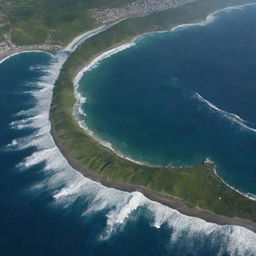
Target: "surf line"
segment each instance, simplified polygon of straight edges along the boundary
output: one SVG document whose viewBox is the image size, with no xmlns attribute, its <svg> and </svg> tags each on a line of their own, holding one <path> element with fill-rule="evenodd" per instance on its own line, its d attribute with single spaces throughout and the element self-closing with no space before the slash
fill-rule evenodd
<svg viewBox="0 0 256 256">
<path fill-rule="evenodd" d="M 256 133 L 256 129 L 250 127 L 245 124 L 250 122 L 243 119 L 239 116 L 235 114 L 228 112 L 219 108 L 215 105 L 210 102 L 204 98 L 198 93 L 195 93 L 194 96 L 194 98 L 196 98 L 201 102 L 205 104 L 211 109 L 219 113 L 224 117 L 232 122 L 236 123 L 237 124 L 243 128 L 245 129 L 253 132 Z"/>
<path fill-rule="evenodd" d="M 212 23 L 215 19 L 217 14 L 231 10 L 238 10 L 245 7 L 250 6 L 256 5 L 256 3 L 251 3 L 247 4 L 228 7 L 215 11 L 207 16 L 205 20 L 200 22 L 194 23 L 177 25 L 169 30 L 165 31 L 160 31 L 145 33 L 137 36 L 129 42 L 123 44 L 101 53 L 97 56 L 88 64 L 79 71 L 75 76 L 73 80 L 74 90 L 75 102 L 73 110 L 73 114 L 75 117 L 80 127 L 93 139 L 94 139 L 102 145 L 108 148 L 116 154 L 121 157 L 141 165 L 153 166 L 148 163 L 140 162 L 134 159 L 132 159 L 118 152 L 113 148 L 112 144 L 101 139 L 97 136 L 89 129 L 84 120 L 78 118 L 82 116 L 85 117 L 86 113 L 82 110 L 82 106 L 86 101 L 86 97 L 82 96 L 79 90 L 79 83 L 86 73 L 95 68 L 100 64 L 100 62 L 109 57 L 127 49 L 136 45 L 141 39 L 146 37 L 147 35 L 151 35 L 161 33 L 171 33 L 177 31 L 182 28 L 187 28 L 193 26 L 199 26 L 206 25 Z M 249 123 L 238 116 L 234 114 L 225 111 L 218 108 L 214 105 L 206 100 L 200 95 L 196 92 L 196 96 L 201 100 L 208 104 L 207 105 L 220 112 L 226 115 L 226 118 L 235 122 L 244 128 L 251 131 L 256 132 L 256 129 L 249 127 L 244 123 Z M 86 32 L 85 35 L 86 40 L 95 35 L 94 31 L 90 37 L 88 37 Z M 98 29 L 102 31 L 106 31 L 101 28 Z M 109 26 L 110 28 L 117 23 Z M 68 47 L 73 49 L 75 47 Z M 158 167 L 157 165 L 152 167 Z"/>
</svg>

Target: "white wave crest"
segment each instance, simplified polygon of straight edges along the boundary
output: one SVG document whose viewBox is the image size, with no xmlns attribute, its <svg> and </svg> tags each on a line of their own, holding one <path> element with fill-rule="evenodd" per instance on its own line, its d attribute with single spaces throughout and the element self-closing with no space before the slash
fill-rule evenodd
<svg viewBox="0 0 256 256">
<path fill-rule="evenodd" d="M 115 54 L 131 47 L 135 45 L 135 43 L 134 42 L 130 42 L 117 47 L 107 51 L 101 54 L 97 57 L 88 65 L 83 68 L 76 76 L 74 80 L 74 85 L 77 86 L 77 85 L 85 73 L 94 68 L 96 68 L 101 61 Z"/>
<path fill-rule="evenodd" d="M 116 231 L 120 229 L 121 226 L 122 228 L 127 220 L 137 208 L 146 204 L 147 200 L 144 196 L 144 195 L 138 192 L 133 192 L 127 199 L 121 207 L 116 207 L 113 209 L 106 215 L 107 219 L 107 226 L 106 228 L 100 236 L 100 239 L 105 240 L 110 238 Z"/>
<path fill-rule="evenodd" d="M 31 71 L 36 71 L 34 70 L 38 71 L 41 71 L 45 69 L 46 68 L 42 65 L 33 65 L 35 66 L 30 66 L 29 69 Z"/>
<path fill-rule="evenodd" d="M 34 115 L 35 114 L 34 109 L 29 109 L 27 110 L 22 110 L 17 113 L 12 116 L 16 118 L 21 117 L 29 117 Z"/>
<path fill-rule="evenodd" d="M 90 38 L 99 34 L 109 29 L 120 22 L 124 20 L 123 19 L 118 21 L 117 21 L 108 25 L 105 25 L 90 31 L 88 31 L 78 36 L 72 40 L 73 41 L 64 48 L 64 51 L 70 52 L 74 52 L 81 44 Z"/>
<path fill-rule="evenodd" d="M 256 234 L 244 228 L 230 225 L 220 226 L 216 224 L 209 223 L 203 220 L 196 218 L 182 215 L 177 211 L 156 203 L 151 203 L 147 206 L 153 215 L 152 227 L 153 226 L 159 229 L 163 225 L 169 226 L 172 230 L 170 238 L 171 243 L 174 244 L 179 241 L 183 241 L 183 245 L 182 250 L 183 254 L 193 254 L 195 249 L 201 246 L 204 251 L 205 242 L 208 238 L 210 240 L 212 245 L 218 245 L 219 249 L 219 255 L 222 255 L 228 252 L 229 255 L 253 255 L 256 251 L 256 246 L 255 242 Z"/>
<path fill-rule="evenodd" d="M 229 7 L 219 10 L 216 11 L 212 13 L 206 17 L 206 20 L 200 22 L 194 23 L 183 24 L 176 26 L 170 30 L 173 32 L 178 31 L 185 29 L 187 29 L 191 27 L 198 26 L 205 26 L 211 23 L 216 19 L 218 15 L 224 12 L 229 12 L 235 10 L 239 10 L 243 9 L 243 8 L 248 6 L 252 6 L 256 5 L 256 3 L 247 3 L 249 4 L 245 4 L 237 6 L 233 6 Z"/>
<path fill-rule="evenodd" d="M 148 33 L 141 36 L 128 43 L 124 44 L 120 46 L 107 51 L 101 54 L 79 72 L 74 79 L 74 92 L 76 100 L 73 113 L 77 120 L 81 128 L 85 130 L 87 134 L 104 146 L 108 148 L 119 156 L 128 160 L 136 163 L 141 165 L 145 164 L 150 165 L 149 163 L 141 162 L 128 157 L 114 149 L 111 143 L 104 140 L 98 136 L 93 133 L 89 128 L 83 118 L 86 117 L 86 113 L 83 111 L 82 106 L 87 100 L 79 91 L 79 81 L 85 76 L 87 72 L 95 68 L 99 65 L 101 61 L 119 52 L 136 45 L 139 40 L 147 35 L 150 35 L 158 33 L 166 33 L 171 32 L 169 31 L 157 31 L 159 32 Z M 224 12 L 240 9 L 246 6 L 255 5 L 255 3 L 249 3 L 251 4 L 246 4 L 232 7 L 228 7 L 218 11 L 214 12 L 207 16 L 206 20 L 198 23 L 184 24 L 179 25 L 171 29 L 172 32 L 176 31 L 183 28 L 187 28 L 193 26 L 204 26 L 208 24 L 213 22 L 219 13 Z M 247 122 L 243 120 L 238 116 L 234 114 L 230 113 L 224 111 L 219 109 L 215 106 L 206 100 L 200 95 L 196 93 L 197 96 L 211 107 L 218 111 L 221 111 L 228 119 L 233 121 L 237 123 L 242 127 L 251 131 L 256 132 L 256 129 L 250 127 L 245 124 Z M 92 36 L 87 37 L 87 34 L 84 34 L 83 42 Z M 79 41 L 77 37 L 74 42 Z M 81 39 L 83 36 L 81 34 Z"/>
<path fill-rule="evenodd" d="M 23 51 L 15 53 L 12 54 L 8 56 L 0 61 L 0 64 L 4 63 L 4 62 L 12 57 L 22 54 L 26 53 L 39 52 L 45 52 L 43 53 L 48 54 L 52 56 L 53 56 L 51 53 L 43 51 L 37 50 L 26 50 L 28 51 Z"/>
<path fill-rule="evenodd" d="M 78 123 L 81 128 L 85 131 L 87 132 L 85 133 L 91 137 L 91 138 L 95 140 L 99 143 L 105 147 L 109 149 L 113 152 L 120 157 L 135 163 L 141 165 L 142 165 L 153 166 L 148 163 L 138 161 L 131 158 L 126 155 L 122 154 L 122 153 L 115 149 L 111 143 L 105 140 L 104 140 L 98 136 L 91 130 L 89 129 L 84 120 L 78 119 L 78 115 L 77 114 L 73 114 L 76 116 L 77 120 Z M 82 116 L 86 116 L 86 113 L 83 112 Z M 79 110 L 76 111 L 79 112 Z"/>
<path fill-rule="evenodd" d="M 246 124 L 250 122 L 244 120 L 239 116 L 235 114 L 225 111 L 219 108 L 213 104 L 202 97 L 199 93 L 195 93 L 194 97 L 198 99 L 202 102 L 206 104 L 209 108 L 219 113 L 224 117 L 234 123 L 238 124 L 240 127 L 253 132 L 256 132 L 256 129 L 248 126 L 248 125 Z"/>
<path fill-rule="evenodd" d="M 16 120 L 10 123 L 10 128 L 14 129 L 18 129 L 18 130 L 26 128 L 39 128 L 41 127 L 40 122 L 41 124 L 41 121 L 45 120 L 46 114 L 47 113 L 45 113 L 19 120 Z M 37 126 L 34 124 L 38 124 Z"/>
<path fill-rule="evenodd" d="M 53 151 L 53 149 L 48 149 L 44 150 L 41 150 L 37 152 L 34 152 L 31 156 L 27 157 L 20 163 L 15 167 L 22 169 L 26 169 L 30 167 L 38 164 L 43 162 L 47 160 L 47 158 L 46 158 L 49 152 Z"/>
<path fill-rule="evenodd" d="M 170 243 L 174 243 L 179 242 L 182 238 L 184 249 L 189 248 L 193 249 L 191 245 L 192 241 L 198 242 L 197 236 L 201 235 L 205 239 L 209 239 L 214 246 L 219 246 L 220 250 L 220 254 L 227 252 L 231 255 L 245 255 L 248 251 L 252 256 L 256 251 L 256 234 L 241 227 L 231 226 L 221 226 L 214 224 L 208 223 L 197 218 L 188 217 L 181 214 L 177 211 L 147 199 L 142 194 L 137 192 L 131 193 L 123 192 L 110 188 L 105 187 L 99 183 L 91 181 L 83 176 L 68 165 L 67 161 L 62 155 L 56 146 L 49 132 L 50 130 L 49 113 L 54 82 L 58 76 L 61 67 L 66 59 L 66 55 L 59 54 L 48 68 L 49 72 L 41 79 L 41 85 L 32 94 L 36 101 L 36 105 L 33 109 L 18 113 L 17 116 L 27 116 L 32 117 L 29 122 L 34 127 L 39 128 L 31 136 L 15 139 L 9 145 L 17 150 L 32 146 L 36 148 L 34 152 L 23 160 L 19 165 L 20 168 L 29 168 L 40 163 L 44 163 L 45 179 L 39 184 L 33 184 L 31 190 L 43 190 L 51 193 L 55 203 L 59 206 L 68 207 L 72 207 L 73 203 L 79 198 L 83 198 L 89 201 L 89 205 L 83 211 L 81 218 L 88 216 L 102 210 L 106 211 L 106 226 L 100 235 L 100 239 L 108 239 L 117 232 L 122 230 L 130 219 L 134 216 L 139 208 L 143 205 L 152 215 L 152 220 L 151 225 L 156 228 L 160 228 L 164 225 L 168 225 L 170 232 Z M 44 90 L 39 89 L 43 86 Z"/>
<path fill-rule="evenodd" d="M 107 51 L 103 53 L 97 57 L 88 65 L 83 68 L 76 76 L 74 80 L 74 92 L 76 100 L 74 107 L 73 113 L 80 127 L 85 130 L 88 135 L 99 142 L 103 146 L 108 148 L 116 154 L 121 157 L 133 162 L 141 165 L 145 164 L 150 165 L 149 163 L 146 163 L 138 161 L 126 156 L 120 152 L 113 148 L 112 144 L 111 143 L 104 140 L 98 136 L 91 130 L 90 130 L 85 121 L 82 117 L 86 117 L 86 113 L 82 110 L 82 105 L 85 104 L 87 99 L 79 92 L 79 82 L 86 73 L 87 72 L 95 68 L 99 65 L 101 61 L 109 57 L 133 46 L 136 44 L 133 40 L 132 42 L 128 43 L 125 44 Z"/>
</svg>

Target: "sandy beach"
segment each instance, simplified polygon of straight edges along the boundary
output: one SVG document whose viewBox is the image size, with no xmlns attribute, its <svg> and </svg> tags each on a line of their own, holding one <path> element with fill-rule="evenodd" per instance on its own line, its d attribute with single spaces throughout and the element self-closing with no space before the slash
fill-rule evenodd
<svg viewBox="0 0 256 256">
<path fill-rule="evenodd" d="M 59 46 L 58 48 L 55 46 L 47 46 L 47 48 L 44 46 L 29 46 L 27 47 L 11 48 L 5 51 L 0 52 L 0 63 L 1 63 L 12 56 L 15 55 L 26 52 L 47 52 L 53 54 L 57 53 L 60 48 Z"/>
</svg>

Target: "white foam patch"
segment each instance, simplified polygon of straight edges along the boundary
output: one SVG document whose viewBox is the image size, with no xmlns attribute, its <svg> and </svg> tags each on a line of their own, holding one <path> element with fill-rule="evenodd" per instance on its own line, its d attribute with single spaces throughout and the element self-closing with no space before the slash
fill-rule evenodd
<svg viewBox="0 0 256 256">
<path fill-rule="evenodd" d="M 117 21 L 108 25 L 105 25 L 90 31 L 88 31 L 78 36 L 69 43 L 64 49 L 64 51 L 73 52 L 84 42 L 90 38 L 103 32 L 109 29 L 120 22 L 124 20 L 124 19 Z"/>
<path fill-rule="evenodd" d="M 39 147 L 40 144 L 40 149 L 43 149 L 48 148 L 49 144 L 48 140 L 42 135 L 44 134 L 38 134 L 38 132 L 35 132 L 30 136 L 19 138 L 12 140 L 12 142 L 7 145 L 6 146 L 7 149 L 14 150 L 23 150 L 32 147 Z M 46 132 L 48 131 L 48 127 L 45 131 Z M 41 132 L 44 130 L 40 129 L 40 133 Z"/>
<path fill-rule="evenodd" d="M 70 187 L 66 187 L 62 189 L 57 193 L 53 196 L 56 200 L 61 199 L 59 198 L 64 197 L 79 193 L 81 189 L 81 187 L 85 184 L 84 179 L 81 178 L 79 182 L 71 185 Z"/>
<path fill-rule="evenodd" d="M 73 181 L 68 183 L 70 184 L 64 184 L 64 187 L 63 187 L 54 194 L 53 197 L 56 201 L 54 202 L 58 205 L 60 205 L 65 208 L 66 208 L 72 205 L 78 198 L 82 196 L 85 197 L 88 193 L 87 189 L 90 187 L 90 183 L 93 183 L 88 179 L 87 179 L 82 176 L 75 176 L 75 180 L 73 176 L 71 179 Z M 59 175 L 55 177 L 56 180 L 60 179 L 61 175 L 60 177 Z"/>
<path fill-rule="evenodd" d="M 248 6 L 252 6 L 256 5 L 255 3 L 251 3 L 247 4 L 237 6 L 229 7 L 228 7 L 221 10 L 216 11 L 207 16 L 206 20 L 201 22 L 196 23 L 182 24 L 177 26 L 171 29 L 173 30 L 170 31 L 179 31 L 185 29 L 189 29 L 190 27 L 199 26 L 205 26 L 211 23 L 216 19 L 218 15 L 224 12 L 230 12 L 234 10 L 239 10 L 243 9 L 243 8 Z"/>
<path fill-rule="evenodd" d="M 159 229 L 163 225 L 169 226 L 172 230 L 170 238 L 172 244 L 181 240 L 182 240 L 184 245 L 183 250 L 184 253 L 194 253 L 194 249 L 203 244 L 204 244 L 206 239 L 210 240 L 213 246 L 217 246 L 220 248 L 219 255 L 223 255 L 226 251 L 231 255 L 248 255 L 253 255 L 256 251 L 256 246 L 255 242 L 256 234 L 242 227 L 226 225 L 222 226 L 215 224 L 209 223 L 203 220 L 196 218 L 182 215 L 177 211 L 156 203 L 149 203 L 148 207 L 153 215 L 153 219 L 152 226 L 153 226 Z"/>
<path fill-rule="evenodd" d="M 42 71 L 46 68 L 42 65 L 36 65 L 34 66 L 30 66 L 29 69 L 31 71 Z"/>
<path fill-rule="evenodd" d="M 98 136 L 91 130 L 88 127 L 85 121 L 80 118 L 78 120 L 78 114 L 79 110 L 77 110 L 75 116 L 79 125 L 82 129 L 86 131 L 86 132 L 90 137 L 94 139 L 102 145 L 107 148 L 114 152 L 114 153 L 122 158 L 126 159 L 137 164 L 142 165 L 153 166 L 149 164 L 151 163 L 142 162 L 135 160 L 132 158 L 128 157 L 117 150 L 115 149 L 111 143 L 105 140 L 104 140 Z M 83 112 L 82 116 L 86 117 L 86 113 Z"/>
<path fill-rule="evenodd" d="M 151 223 L 152 227 L 160 229 L 163 225 L 167 225 L 170 229 L 170 243 L 173 244 L 183 241 L 184 251 L 188 248 L 192 248 L 193 241 L 198 241 L 196 237 L 201 236 L 205 239 L 210 239 L 213 245 L 220 248 L 219 253 L 227 252 L 231 255 L 244 255 L 249 252 L 252 256 L 256 251 L 256 234 L 241 227 L 231 226 L 221 226 L 214 224 L 208 223 L 197 218 L 188 217 L 181 214 L 177 211 L 147 199 L 140 193 L 136 192 L 132 193 L 122 192 L 111 188 L 107 188 L 100 184 L 92 181 L 84 177 L 68 165 L 67 161 L 62 155 L 56 146 L 49 132 L 50 130 L 49 113 L 52 95 L 53 86 L 61 68 L 67 57 L 66 53 L 60 53 L 55 58 L 53 63 L 46 69 L 50 71 L 41 79 L 41 84 L 32 94 L 36 102 L 36 106 L 32 109 L 19 112 L 15 117 L 20 117 L 29 118 L 29 124 L 38 129 L 30 136 L 13 140 L 8 146 L 16 150 L 22 150 L 28 147 L 35 147 L 36 149 L 32 154 L 24 159 L 19 165 L 20 168 L 29 168 L 40 163 L 44 163 L 45 179 L 34 185 L 29 189 L 37 191 L 43 190 L 51 192 L 55 203 L 58 207 L 72 207 L 73 203 L 79 198 L 83 198 L 90 202 L 86 209 L 82 210 L 82 218 L 103 210 L 106 214 L 106 227 L 99 236 L 102 239 L 109 239 L 117 232 L 122 230 L 130 219 L 136 215 L 138 209 L 143 206 L 151 213 L 152 219 Z"/>
<path fill-rule="evenodd" d="M 87 116 L 82 107 L 82 105 L 86 103 L 86 97 L 81 94 L 79 90 L 79 83 L 82 78 L 86 75 L 86 72 L 98 67 L 99 64 L 105 59 L 122 51 L 131 47 L 135 46 L 138 41 L 143 38 L 148 34 L 145 34 L 140 37 L 134 39 L 133 41 L 107 51 L 101 54 L 97 57 L 90 63 L 81 70 L 76 76 L 74 80 L 74 92 L 76 100 L 73 113 L 80 127 L 85 130 L 87 134 L 104 146 L 108 148 L 119 156 L 128 160 L 136 163 L 141 165 L 145 164 L 150 165 L 149 163 L 143 162 L 138 161 L 132 158 L 126 156 L 120 152 L 113 148 L 113 146 L 111 143 L 104 140 L 91 131 L 83 118 Z M 218 11 L 214 12 L 207 16 L 206 20 L 198 23 L 184 24 L 179 25 L 171 29 L 171 32 L 186 28 L 193 26 L 204 26 L 213 22 L 219 13 L 228 12 L 234 10 L 241 9 L 246 6 L 256 5 L 253 3 L 250 4 L 241 5 L 233 7 L 228 7 Z M 206 100 L 200 95 L 196 92 L 196 96 L 197 96 L 211 107 L 218 111 L 222 111 L 222 115 L 225 112 L 225 116 L 230 120 L 235 122 L 244 128 L 251 131 L 256 132 L 256 129 L 250 127 L 246 125 L 247 122 L 243 120 L 238 116 L 234 114 L 223 111 L 219 109 L 215 106 Z M 73 43 L 77 43 L 80 39 L 79 38 L 81 37 L 83 42 L 92 36 L 87 37 L 87 33 L 84 33 L 84 39 L 82 35 L 74 40 Z M 158 31 L 160 32 L 147 33 L 151 35 L 157 33 L 165 33 L 169 31 Z M 75 49 L 77 48 L 72 46 L 68 49 Z M 101 31 L 102 28 L 99 28 L 100 32 L 105 31 L 105 29 Z M 112 27 L 112 25 L 109 26 Z"/>
<path fill-rule="evenodd" d="M 86 102 L 87 101 L 86 97 L 82 95 L 79 91 L 79 82 L 86 74 L 86 72 L 98 67 L 99 64 L 105 59 L 110 57 L 135 45 L 135 42 L 131 42 L 120 46 L 107 51 L 101 54 L 97 57 L 90 63 L 81 70 L 76 76 L 74 80 L 74 92 L 76 100 L 76 102 L 74 106 L 74 112 L 73 110 L 74 116 L 75 116 L 80 127 L 86 131 L 86 133 L 105 147 L 109 148 L 111 150 L 121 157 L 134 162 L 138 164 L 143 164 L 143 163 L 130 158 L 126 156 L 125 156 L 113 148 L 112 144 L 102 139 L 98 136 L 91 130 L 88 127 L 83 117 L 86 117 L 86 113 L 84 112 L 82 107 Z"/>
<path fill-rule="evenodd" d="M 43 114 L 38 114 L 38 115 L 26 118 L 20 120 L 16 120 L 10 123 L 10 128 L 15 129 L 19 129 L 17 130 L 28 128 L 40 128 L 42 126 L 41 123 L 43 121 L 48 117 L 47 113 L 41 113 Z"/>
<path fill-rule="evenodd" d="M 256 201 L 256 195 L 255 195 L 251 193 L 247 193 L 245 194 L 249 199 L 254 200 Z"/>
<path fill-rule="evenodd" d="M 16 147 L 18 144 L 17 140 L 15 138 L 11 143 L 6 146 L 9 147 Z"/>
<path fill-rule="evenodd" d="M 38 50 L 26 50 L 28 51 L 23 51 L 15 53 L 12 54 L 1 60 L 0 63 L 1 64 L 12 57 L 22 54 L 26 53 L 37 52 L 43 52 L 47 54 L 52 55 L 51 53 L 46 52 Z"/>
<path fill-rule="evenodd" d="M 94 68 L 96 68 L 101 61 L 113 55 L 118 53 L 135 45 L 135 42 L 130 42 L 114 48 L 105 52 L 101 54 L 97 57 L 88 65 L 83 68 L 76 76 L 74 80 L 74 85 L 77 86 L 79 81 L 80 81 L 84 74 L 85 73 Z"/>
<path fill-rule="evenodd" d="M 148 200 L 144 197 L 144 195 L 138 192 L 134 192 L 130 194 L 130 196 L 124 201 L 123 205 L 116 207 L 110 211 L 109 212 L 106 216 L 107 218 L 107 226 L 106 228 L 100 236 L 100 239 L 105 240 L 110 238 L 113 234 L 114 233 L 122 227 L 123 227 L 129 218 L 138 207 L 145 205 Z"/>
<path fill-rule="evenodd" d="M 240 127 L 244 129 L 252 132 L 256 132 L 256 129 L 254 128 L 252 128 L 247 125 L 249 122 L 244 120 L 239 116 L 235 114 L 225 111 L 219 108 L 210 102 L 208 101 L 199 94 L 197 93 L 195 93 L 194 97 L 200 100 L 200 101 L 204 103 L 211 109 L 215 111 L 220 114 L 224 117 L 229 120 L 233 123 L 235 123 L 239 125 Z"/>
<path fill-rule="evenodd" d="M 76 76 L 74 80 L 74 92 L 76 100 L 73 113 L 80 127 L 86 131 L 86 133 L 105 147 L 109 148 L 111 150 L 119 156 L 128 160 L 136 163 L 141 165 L 145 164 L 149 165 L 149 163 L 144 163 L 135 160 L 126 156 L 114 149 L 111 143 L 104 140 L 98 136 L 92 131 L 89 129 L 84 119 L 85 116 L 86 118 L 86 113 L 84 112 L 82 107 L 86 102 L 87 99 L 79 92 L 79 81 L 85 76 L 87 72 L 95 68 L 105 59 L 110 57 L 135 45 L 136 44 L 133 40 L 132 42 L 116 47 L 101 54 L 97 57 L 90 63 L 81 70 Z"/>
<path fill-rule="evenodd" d="M 34 115 L 35 114 L 35 110 L 33 109 L 29 109 L 27 110 L 22 110 L 12 116 L 15 118 L 22 117 L 29 117 Z"/>
<path fill-rule="evenodd" d="M 47 160 L 47 158 L 51 152 L 55 149 L 45 149 L 47 150 L 42 150 L 35 152 L 30 156 L 25 158 L 22 162 L 17 165 L 16 167 L 22 169 L 26 169 L 30 167 L 38 164 L 43 162 Z"/>
</svg>

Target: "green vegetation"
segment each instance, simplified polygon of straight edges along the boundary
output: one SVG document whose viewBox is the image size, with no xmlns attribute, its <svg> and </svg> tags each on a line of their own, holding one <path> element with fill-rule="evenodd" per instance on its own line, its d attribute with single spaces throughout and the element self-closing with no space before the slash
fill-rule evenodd
<svg viewBox="0 0 256 256">
<path fill-rule="evenodd" d="M 217 214 L 233 217 L 238 217 L 251 220 L 256 222 L 256 202 L 245 197 L 226 186 L 214 173 L 214 164 L 209 164 L 201 165 L 191 168 L 164 168 L 142 166 L 119 157 L 111 151 L 100 145 L 93 139 L 86 134 L 84 130 L 80 128 L 72 113 L 75 100 L 73 92 L 73 84 L 72 79 L 79 70 L 88 63 L 100 53 L 128 41 L 141 34 L 158 30 L 162 30 L 169 29 L 178 24 L 190 23 L 204 19 L 209 13 L 227 6 L 239 4 L 244 4 L 245 0 L 198 0 L 194 2 L 172 9 L 141 18 L 130 19 L 120 23 L 109 30 L 98 35 L 88 40 L 73 53 L 63 67 L 58 80 L 55 86 L 51 111 L 51 117 L 54 128 L 62 145 L 67 149 L 74 159 L 90 170 L 100 174 L 112 181 L 118 181 L 130 184 L 140 185 L 144 187 L 176 197 L 193 206 L 209 210 Z"/>
<path fill-rule="evenodd" d="M 9 27 L 7 24 L 6 19 L 4 14 L 4 10 L 3 6 L 1 6 L 0 7 L 0 42 L 3 38 L 3 35 L 8 32 L 10 28 Z M 0 5 L 1 5 L 1 1 L 0 0 Z"/>
<path fill-rule="evenodd" d="M 11 37 L 13 42 L 18 45 L 38 44 L 45 43 L 54 44 L 65 45 L 72 39 L 79 34 L 87 30 L 91 29 L 97 25 L 96 21 L 90 16 L 90 9 L 95 8 L 118 7 L 131 2 L 131 0 L 99 0 L 95 1 L 91 0 L 30 0 L 22 0 L 16 1 L 6 0 L 2 0 L 0 10 L 0 21 L 2 16 L 4 16 L 5 22 L 11 33 Z"/>
</svg>

